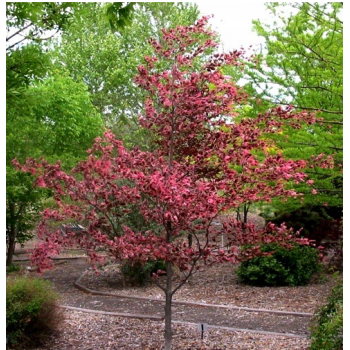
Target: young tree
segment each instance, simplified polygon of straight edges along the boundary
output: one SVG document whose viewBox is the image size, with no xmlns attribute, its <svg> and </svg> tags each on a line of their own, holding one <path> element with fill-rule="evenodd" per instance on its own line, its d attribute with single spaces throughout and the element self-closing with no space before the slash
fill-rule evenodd
<svg viewBox="0 0 350 350">
<path fill-rule="evenodd" d="M 158 37 L 163 27 L 179 25 L 188 25 L 194 22 L 198 17 L 199 12 L 194 3 L 181 3 L 161 2 L 149 3 L 138 3 L 134 7 L 132 24 L 126 27 L 119 33 L 112 33 L 109 25 L 105 20 L 105 11 L 110 5 L 102 3 L 85 3 L 87 10 L 85 14 L 75 20 L 65 32 L 52 53 L 53 60 L 59 64 L 64 63 L 66 68 L 75 81 L 86 83 L 91 94 L 93 103 L 103 116 L 106 124 L 124 143 L 128 147 L 137 145 L 148 150 L 152 147 L 152 137 L 147 130 L 140 128 L 137 117 L 143 107 L 144 92 L 135 85 L 133 79 L 137 72 L 137 68 L 143 61 L 143 56 L 152 54 L 152 47 L 148 41 L 148 37 Z"/>
<path fill-rule="evenodd" d="M 232 220 L 220 229 L 211 224 L 218 215 L 247 201 L 268 200 L 274 195 L 297 196 L 295 190 L 283 188 L 286 181 L 305 181 L 306 175 L 300 171 L 306 162 L 283 159 L 279 154 L 262 156 L 267 145 L 263 134 L 276 132 L 283 121 L 298 126 L 301 121 L 313 122 L 314 116 L 307 113 L 294 114 L 288 109 L 276 108 L 255 118 L 234 121 L 234 105 L 245 103 L 245 95 L 221 73 L 221 67 L 225 65 L 238 65 L 239 52 L 216 54 L 215 33 L 206 27 L 208 18 L 204 17 L 195 24 L 162 31 L 161 41 L 151 40 L 155 55 L 145 57 L 145 65 L 138 66 L 139 74 L 134 81 L 146 91 L 145 114 L 140 117 L 140 124 L 156 133 L 158 148 L 153 152 L 145 152 L 136 148 L 129 151 L 109 130 L 102 138 L 97 138 L 88 158 L 77 165 L 70 176 L 62 170 L 60 163 L 52 165 L 45 161 L 38 162 L 30 158 L 22 168 L 16 160 L 17 167 L 36 176 L 38 186 L 50 188 L 57 202 L 57 208 L 44 210 L 37 234 L 43 239 L 32 255 L 32 262 L 42 269 L 51 266 L 50 256 L 58 253 L 62 247 L 78 244 L 86 249 L 94 266 L 102 260 L 97 248 L 101 247 L 117 260 L 137 263 L 162 259 L 167 269 L 154 275 L 154 281 L 165 293 L 165 350 L 171 349 L 172 334 L 171 319 L 172 297 L 199 267 L 238 259 L 238 244 L 263 233 L 256 233 L 251 227 L 246 233 Z M 130 204 L 137 208 L 145 220 L 151 224 L 149 229 L 138 231 L 120 223 L 130 210 Z M 292 240 L 289 230 L 272 227 L 277 233 L 270 236 L 280 240 L 283 232 L 286 240 Z M 80 230 L 76 231 L 65 225 L 66 231 L 63 235 L 59 224 L 69 222 L 80 223 Z M 220 235 L 225 234 L 228 238 L 225 246 L 221 246 Z M 235 170 L 243 164 L 247 164 L 244 173 Z M 188 234 L 192 236 L 192 245 L 187 240 Z M 164 279 L 159 278 L 165 273 Z"/>
</svg>

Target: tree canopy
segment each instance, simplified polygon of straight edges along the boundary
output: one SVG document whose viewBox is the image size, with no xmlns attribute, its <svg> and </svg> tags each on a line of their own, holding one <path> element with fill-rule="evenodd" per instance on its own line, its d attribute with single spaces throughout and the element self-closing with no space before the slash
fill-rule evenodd
<svg viewBox="0 0 350 350">
<path fill-rule="evenodd" d="M 137 119 L 142 110 L 144 97 L 143 91 L 135 86 L 133 79 L 137 72 L 137 66 L 144 63 L 143 56 L 151 54 L 151 46 L 147 39 L 151 37 L 159 37 L 162 28 L 174 26 L 180 24 L 186 25 L 195 21 L 199 13 L 195 5 L 183 3 L 138 3 L 134 6 L 133 19 L 131 24 L 127 26 L 119 33 L 112 32 L 108 23 L 103 20 L 107 6 L 100 3 L 90 3 L 86 5 L 89 9 L 85 15 L 75 21 L 63 35 L 52 54 L 55 62 L 59 65 L 64 64 L 69 73 L 75 81 L 84 82 L 88 87 L 94 105 L 104 117 L 105 123 L 120 138 L 127 142 L 128 146 L 135 145 L 144 148 L 149 146 L 150 134 L 140 130 Z"/>
<path fill-rule="evenodd" d="M 103 123 L 100 115 L 93 105 L 85 84 L 76 82 L 61 70 L 55 70 L 47 52 L 51 37 L 66 27 L 74 14 L 74 3 L 6 3 L 7 15 L 6 87 L 6 221 L 8 249 L 8 258 L 7 263 L 11 265 L 15 241 L 24 242 L 30 235 L 30 229 L 34 223 L 41 205 L 41 201 L 45 196 L 45 191 L 39 191 L 33 187 L 33 178 L 20 174 L 13 168 L 11 161 L 15 158 L 24 160 L 29 156 L 40 158 L 44 156 L 53 161 L 60 159 L 64 166 L 72 166 L 83 156 L 94 140 L 102 131 Z"/>
<path fill-rule="evenodd" d="M 302 186 L 298 189 L 306 194 L 304 203 L 289 202 L 292 208 L 303 206 L 311 207 L 315 205 L 342 207 L 343 191 L 343 177 L 342 173 L 343 155 L 343 38 L 342 3 L 309 3 L 269 3 L 267 7 L 275 20 L 273 24 L 264 24 L 259 21 L 254 21 L 254 29 L 260 36 L 265 37 L 266 45 L 253 61 L 247 78 L 250 82 L 251 103 L 254 109 L 265 108 L 274 104 L 291 105 L 297 110 L 314 111 L 321 122 L 311 127 L 305 127 L 298 130 L 285 129 L 281 135 L 275 135 L 275 139 L 284 156 L 295 159 L 302 158 L 310 162 L 306 172 L 315 183 L 313 193 Z M 326 169 L 316 165 L 313 161 L 321 154 L 334 159 L 334 167 Z"/>
<path fill-rule="evenodd" d="M 294 128 L 306 123 L 311 125 L 316 121 L 313 114 L 292 112 L 279 106 L 253 118 L 237 118 L 233 106 L 246 104 L 246 96 L 222 71 L 223 65 L 239 66 L 241 52 L 217 53 L 214 32 L 207 26 L 208 18 L 204 17 L 190 25 L 163 29 L 159 37 L 151 39 L 152 54 L 144 57 L 144 64 L 138 66 L 135 82 L 145 93 L 145 106 L 139 120 L 141 126 L 155 134 L 158 147 L 151 151 L 143 151 L 138 148 L 129 149 L 108 130 L 103 137 L 96 138 L 87 158 L 79 163 L 69 172 L 64 171 L 60 162 L 52 164 L 45 160 L 38 161 L 29 157 L 23 166 L 16 160 L 12 161 L 16 168 L 36 176 L 36 186 L 53 190 L 56 206 L 44 209 L 37 233 L 41 241 L 32 254 L 32 261 L 39 269 L 51 267 L 51 255 L 58 254 L 62 247 L 78 245 L 86 250 L 93 266 L 103 261 L 99 248 L 118 262 L 144 263 L 150 260 L 161 260 L 166 264 L 166 271 L 155 273 L 155 282 L 165 294 L 165 349 L 170 350 L 172 337 L 171 314 L 172 299 L 177 290 L 189 279 L 199 264 L 203 267 L 216 263 L 236 261 L 239 257 L 238 245 L 251 243 L 253 248 L 244 252 L 249 255 L 263 254 L 254 244 L 262 238 L 275 240 L 289 248 L 291 240 L 308 245 L 308 239 L 296 237 L 285 226 L 277 227 L 271 224 L 261 232 L 248 225 L 242 226 L 231 219 L 219 229 L 212 225 L 215 218 L 247 201 L 269 200 L 275 196 L 299 196 L 295 191 L 284 187 L 287 181 L 304 182 L 307 176 L 302 172 L 305 161 L 285 159 L 279 154 L 260 156 L 269 144 L 263 135 L 278 132 L 280 126 L 287 122 Z M 120 225 L 121 219 L 130 213 L 131 205 L 149 225 L 140 229 L 132 227 L 125 221 Z M 59 225 L 72 221 L 81 228 L 77 232 L 68 224 L 63 232 Z M 223 234 L 228 238 L 224 246 L 219 239 Z M 166 273 L 166 280 L 158 281 L 160 273 Z M 244 174 L 235 169 L 245 165 Z"/>
</svg>

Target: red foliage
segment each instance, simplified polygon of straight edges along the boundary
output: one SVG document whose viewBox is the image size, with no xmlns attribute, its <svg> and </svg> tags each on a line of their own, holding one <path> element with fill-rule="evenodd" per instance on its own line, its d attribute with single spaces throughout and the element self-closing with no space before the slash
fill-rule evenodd
<svg viewBox="0 0 350 350">
<path fill-rule="evenodd" d="M 302 196 L 286 186 L 287 183 L 305 181 L 307 177 L 302 171 L 307 162 L 284 159 L 281 154 L 269 155 L 268 148 L 272 146 L 264 136 L 268 133 L 279 132 L 282 124 L 286 123 L 299 128 L 302 122 L 315 123 L 315 116 L 306 112 L 293 113 L 292 108 L 279 107 L 251 118 L 240 118 L 234 106 L 246 104 L 246 95 L 220 70 L 223 65 L 232 65 L 242 68 L 239 59 L 241 52 L 215 53 L 214 33 L 206 28 L 208 18 L 204 17 L 194 25 L 164 31 L 161 42 L 151 40 L 154 50 L 154 57 L 145 57 L 145 65 L 140 67 L 136 82 L 148 95 L 145 104 L 145 114 L 139 117 L 141 126 L 155 132 L 159 150 L 152 152 L 145 152 L 135 149 L 129 151 L 109 131 L 95 141 L 87 159 L 81 162 L 68 174 L 62 170 L 59 163 L 52 165 L 44 160 L 38 162 L 29 158 L 24 166 L 14 162 L 18 169 L 37 175 L 36 185 L 52 189 L 58 209 L 45 209 L 37 232 L 42 241 L 32 255 L 32 262 L 41 269 L 50 267 L 50 256 L 59 253 L 60 248 L 77 244 L 86 249 L 93 265 L 103 260 L 98 253 L 100 248 L 119 261 L 142 262 L 161 259 L 167 263 L 166 287 L 159 284 L 166 296 L 166 310 L 170 309 L 172 296 L 191 275 L 200 262 L 205 265 L 248 258 L 239 254 L 238 247 L 242 244 L 252 244 L 252 249 L 244 252 L 250 256 L 259 254 L 259 242 L 279 242 L 287 247 L 293 242 L 309 244 L 307 240 L 300 239 L 284 226 L 276 227 L 271 224 L 264 231 L 256 231 L 253 227 L 230 221 L 219 227 L 212 224 L 219 214 L 247 202 L 268 201 L 277 196 Z M 149 229 L 138 231 L 127 225 L 119 227 L 120 219 L 128 215 L 131 209 L 131 204 L 149 225 Z M 171 279 L 173 265 L 184 273 L 184 280 L 173 286 Z M 60 223 L 81 223 L 83 230 L 70 230 L 68 225 L 65 234 L 57 228 Z M 166 311 L 166 342 L 168 349 L 171 336 L 171 313 Z M 322 157 L 314 159 L 326 166 L 330 160 Z M 223 234 L 227 236 L 226 244 L 222 247 L 220 238 Z"/>
<path fill-rule="evenodd" d="M 283 223 L 279 226 L 269 222 L 263 229 L 257 230 L 254 225 L 248 224 L 242 224 L 234 220 L 226 220 L 223 224 L 223 230 L 230 241 L 230 245 L 244 246 L 244 249 L 240 251 L 238 259 L 242 261 L 253 258 L 258 256 L 269 255 L 273 254 L 273 252 L 262 252 L 261 247 L 267 244 L 275 243 L 287 249 L 291 249 L 296 245 L 294 244 L 312 246 L 316 247 L 315 240 L 311 240 L 300 236 L 300 231 L 294 232 L 293 228 L 289 228 Z M 320 251 L 323 247 L 319 247 Z M 321 252 L 319 257 L 322 257 Z"/>
<path fill-rule="evenodd" d="M 315 115 L 304 112 L 294 114 L 292 109 L 279 107 L 256 117 L 239 120 L 234 106 L 244 104 L 246 96 L 221 70 L 222 65 L 240 66 L 239 57 L 243 54 L 237 51 L 226 54 L 215 53 L 214 33 L 206 28 L 207 18 L 203 18 L 193 26 L 164 30 L 161 43 L 151 39 L 156 54 L 152 57 L 145 57 L 145 65 L 139 67 L 139 73 L 135 80 L 148 94 L 145 105 L 145 114 L 140 117 L 140 124 L 156 133 L 159 149 L 153 153 L 145 152 L 136 149 L 129 151 L 110 132 L 106 132 L 103 138 L 98 138 L 89 153 L 88 159 L 78 164 L 71 175 L 62 171 L 59 163 L 54 165 L 29 159 L 24 167 L 15 162 L 19 168 L 37 175 L 37 186 L 51 188 L 60 208 L 44 210 L 38 234 L 44 241 L 32 254 L 32 262 L 43 268 L 49 267 L 49 255 L 59 252 L 60 247 L 77 244 L 87 249 L 93 264 L 102 260 L 95 251 L 101 246 L 118 260 L 143 261 L 150 259 L 161 259 L 172 263 L 184 271 L 191 271 L 199 259 L 207 263 L 230 261 L 237 258 L 236 244 L 221 249 L 212 237 L 224 233 L 213 229 L 211 224 L 215 217 L 226 210 L 248 202 L 267 201 L 276 196 L 301 196 L 293 190 L 285 188 L 286 182 L 304 182 L 307 176 L 301 171 L 307 164 L 302 160 L 296 161 L 285 159 L 280 155 L 269 155 L 266 149 L 271 146 L 263 136 L 267 133 L 278 132 L 282 124 L 287 122 L 298 128 L 301 122 L 314 123 Z M 121 233 L 115 228 L 116 220 L 130 211 L 130 204 L 135 205 L 147 222 L 155 223 L 162 228 L 161 233 L 150 230 L 143 232 L 134 232 L 130 227 L 124 226 Z M 52 232 L 50 221 L 63 222 L 81 222 L 85 228 L 82 232 L 68 232 L 63 236 L 60 231 Z M 191 248 L 183 237 L 184 233 L 194 235 L 195 243 Z M 242 241 L 252 240 L 256 233 L 249 227 L 249 234 L 242 235 Z M 68 196 L 73 204 L 63 204 Z"/>
</svg>

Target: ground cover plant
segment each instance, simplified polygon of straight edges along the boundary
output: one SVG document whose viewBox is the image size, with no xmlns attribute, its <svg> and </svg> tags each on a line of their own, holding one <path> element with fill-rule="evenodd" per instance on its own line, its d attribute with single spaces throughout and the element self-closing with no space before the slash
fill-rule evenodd
<svg viewBox="0 0 350 350">
<path fill-rule="evenodd" d="M 343 349 L 343 285 L 341 280 L 333 289 L 328 298 L 327 303 L 316 312 L 314 320 L 314 325 L 311 337 L 311 343 L 310 350 L 324 349 L 325 350 L 338 350 Z"/>
<path fill-rule="evenodd" d="M 153 274 L 154 281 L 165 295 L 165 349 L 170 350 L 172 341 L 171 310 L 173 296 L 197 269 L 217 263 L 235 261 L 242 258 L 238 248 L 242 244 L 255 242 L 256 237 L 265 237 L 292 249 L 291 241 L 308 246 L 309 241 L 296 235 L 286 227 L 271 225 L 263 231 L 257 231 L 251 226 L 238 223 L 231 219 L 219 227 L 212 225 L 216 218 L 226 211 L 248 202 L 270 201 L 272 197 L 302 197 L 292 187 L 293 183 L 306 182 L 308 176 L 301 171 L 306 165 L 306 161 L 285 159 L 280 153 L 268 153 L 271 145 L 264 135 L 279 132 L 284 123 L 297 128 L 303 123 L 315 123 L 315 115 L 304 112 L 294 113 L 292 109 L 278 107 L 261 114 L 240 118 L 235 108 L 245 103 L 246 95 L 222 71 L 225 65 L 242 69 L 240 59 L 242 52 L 216 53 L 215 34 L 207 26 L 208 18 L 204 17 L 192 25 L 163 30 L 161 40 L 150 40 L 154 50 L 153 56 L 146 56 L 144 65 L 139 66 L 135 81 L 144 91 L 146 96 L 144 112 L 140 117 L 140 125 L 155 134 L 155 151 L 148 152 L 135 148 L 129 150 L 109 131 L 97 138 L 88 153 L 88 157 L 68 173 L 63 170 L 60 163 L 52 164 L 45 160 L 28 159 L 23 167 L 15 160 L 16 167 L 37 176 L 36 185 L 53 190 L 57 207 L 44 209 L 37 235 L 43 240 L 32 253 L 32 262 L 41 270 L 52 266 L 51 256 L 59 253 L 62 248 L 77 245 L 85 248 L 93 266 L 103 263 L 102 250 L 118 262 L 127 261 L 132 266 L 158 260 L 162 260 L 166 266 Z M 127 225 L 123 218 L 130 213 L 130 206 L 142 216 L 146 225 L 139 231 Z M 244 255 L 266 254 L 254 244 Z M 75 230 L 68 224 L 61 230 L 61 223 L 79 224 L 81 229 Z M 181 280 L 174 281 L 175 270 L 184 276 Z M 165 272 L 164 284 L 157 277 Z M 227 238 L 224 245 L 221 240 L 222 234 Z M 318 160 L 325 162 L 321 155 Z"/>
<path fill-rule="evenodd" d="M 48 281 L 37 278 L 30 278 L 26 276 L 18 276 L 16 277 L 8 277 L 6 280 L 6 335 L 8 344 L 15 349 L 23 349 L 32 348 L 41 344 L 47 340 L 49 336 L 57 330 L 59 325 L 62 320 L 62 314 L 57 305 L 59 298 L 58 294 L 53 291 Z"/>
</svg>

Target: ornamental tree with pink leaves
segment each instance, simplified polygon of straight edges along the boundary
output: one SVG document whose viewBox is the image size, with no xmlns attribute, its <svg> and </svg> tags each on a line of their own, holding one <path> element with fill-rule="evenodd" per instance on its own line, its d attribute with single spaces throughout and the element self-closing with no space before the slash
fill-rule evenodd
<svg viewBox="0 0 350 350">
<path fill-rule="evenodd" d="M 222 74 L 222 66 L 229 65 L 239 66 L 240 51 L 224 54 L 215 53 L 216 45 L 213 32 L 207 28 L 207 17 L 191 26 L 165 30 L 160 41 L 151 40 L 155 56 L 145 58 L 145 65 L 140 67 L 135 81 L 147 94 L 144 113 L 140 118 L 140 124 L 154 132 L 158 147 L 155 152 L 144 152 L 138 149 L 127 150 L 109 131 L 95 141 L 87 159 L 81 162 L 68 174 L 62 170 L 59 163 L 52 165 L 44 160 L 38 162 L 29 158 L 23 167 L 14 161 L 18 167 L 37 176 L 37 186 L 51 188 L 58 208 L 43 211 L 37 234 L 43 240 L 32 253 L 32 263 L 43 269 L 51 267 L 51 256 L 59 253 L 61 248 L 76 245 L 85 248 L 94 266 L 103 261 L 100 248 L 117 262 L 144 263 L 150 260 L 163 260 L 166 266 L 166 276 L 160 277 L 161 272 L 154 275 L 154 281 L 165 293 L 165 350 L 171 349 L 172 334 L 171 319 L 172 297 L 198 268 L 216 263 L 231 262 L 240 259 L 239 245 L 255 238 L 257 234 L 253 228 L 242 230 L 240 225 L 231 220 L 219 228 L 212 223 L 221 214 L 246 202 L 267 201 L 276 196 L 301 196 L 285 185 L 288 183 L 305 181 L 306 175 L 302 172 L 305 162 L 284 159 L 280 154 L 270 155 L 267 149 L 271 146 L 266 140 L 264 134 L 278 132 L 284 122 L 297 127 L 303 122 L 314 123 L 314 116 L 307 113 L 294 114 L 290 109 L 277 108 L 254 118 L 240 120 L 234 107 L 245 103 L 245 94 Z M 292 241 L 302 244 L 309 244 L 308 240 L 302 240 L 283 227 L 269 226 L 269 239 L 282 241 L 287 245 Z M 146 225 L 139 230 L 126 224 L 130 210 L 137 211 Z M 83 229 L 75 231 L 66 226 L 66 233 L 61 233 L 61 223 L 79 223 Z M 225 246 L 221 246 L 221 234 L 227 235 Z"/>
</svg>

